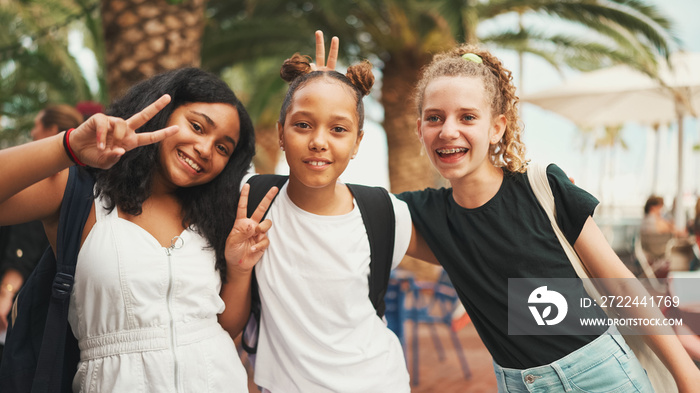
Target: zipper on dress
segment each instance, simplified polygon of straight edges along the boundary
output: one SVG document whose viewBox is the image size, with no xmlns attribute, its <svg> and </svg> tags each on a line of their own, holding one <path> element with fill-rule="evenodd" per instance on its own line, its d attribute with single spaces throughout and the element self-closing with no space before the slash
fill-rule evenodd
<svg viewBox="0 0 700 393">
<path fill-rule="evenodd" d="M 170 323 L 171 350 L 172 352 L 174 364 L 174 384 L 176 392 L 180 392 L 179 373 L 179 365 L 176 351 L 177 345 L 177 340 L 175 330 L 175 323 L 172 308 L 173 271 L 171 257 L 173 250 L 181 248 L 184 244 L 183 240 L 180 236 L 176 236 L 171 241 L 170 247 L 164 248 L 168 259 L 169 277 L 169 282 L 167 292 L 167 307 L 169 315 Z"/>
</svg>

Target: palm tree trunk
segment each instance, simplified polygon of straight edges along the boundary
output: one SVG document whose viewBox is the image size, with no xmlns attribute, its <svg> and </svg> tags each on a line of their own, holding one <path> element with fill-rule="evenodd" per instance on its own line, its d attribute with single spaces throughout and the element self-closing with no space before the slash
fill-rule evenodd
<svg viewBox="0 0 700 393">
<path fill-rule="evenodd" d="M 178 4 L 171 4 L 164 0 L 101 0 L 101 7 L 106 55 L 107 83 L 111 99 L 121 95 L 133 84 L 164 71 L 186 66 L 200 66 L 201 43 L 204 27 L 204 12 L 206 0 L 186 0 Z"/>
<path fill-rule="evenodd" d="M 393 55 L 386 63 L 383 70 L 381 102 L 384 108 L 385 114 L 383 125 L 387 136 L 389 167 L 389 174 L 392 192 L 397 193 L 404 191 L 417 190 L 437 186 L 439 175 L 433 168 L 424 152 L 416 132 L 416 121 L 418 117 L 412 98 L 413 91 L 419 75 L 419 71 L 430 59 L 430 55 L 415 55 L 412 51 Z M 409 257 L 404 257 L 401 267 L 413 272 L 418 280 L 436 281 L 440 272 L 440 267 Z"/>
<path fill-rule="evenodd" d="M 428 158 L 422 150 L 422 146 L 416 133 L 416 121 L 418 117 L 412 97 L 414 87 L 417 81 L 419 71 L 429 59 L 428 55 L 419 56 L 407 51 L 402 53 L 392 55 L 390 60 L 386 62 L 383 70 L 381 102 L 385 112 L 383 124 L 387 137 L 388 149 L 389 172 L 391 191 L 397 193 L 409 190 L 416 190 L 435 186 L 438 178 L 436 171 L 432 167 Z"/>
</svg>

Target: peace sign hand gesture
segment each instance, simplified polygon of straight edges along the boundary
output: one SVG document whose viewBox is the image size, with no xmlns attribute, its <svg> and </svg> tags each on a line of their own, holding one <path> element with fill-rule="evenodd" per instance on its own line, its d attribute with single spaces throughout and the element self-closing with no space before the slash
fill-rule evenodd
<svg viewBox="0 0 700 393">
<path fill-rule="evenodd" d="M 316 63 L 310 63 L 311 71 L 330 71 L 335 70 L 335 68 L 338 56 L 339 46 L 339 41 L 338 37 L 332 37 L 328 58 L 327 63 L 325 60 L 325 49 L 324 36 L 322 31 L 318 30 L 315 32 L 316 48 Z"/>
<path fill-rule="evenodd" d="M 102 169 L 108 169 L 118 162 L 123 154 L 138 147 L 158 142 L 178 132 L 178 126 L 171 126 L 152 132 L 135 133 L 135 131 L 152 118 L 171 101 L 171 97 L 166 94 L 139 112 L 125 120 L 117 117 L 107 116 L 103 114 L 97 114 L 91 117 L 70 133 L 68 143 L 80 162 L 89 166 Z"/>
<path fill-rule="evenodd" d="M 227 263 L 227 268 L 229 273 L 249 273 L 253 268 L 269 245 L 269 240 L 266 234 L 273 223 L 268 219 L 261 221 L 278 191 L 278 187 L 273 187 L 269 190 L 256 209 L 251 217 L 247 219 L 247 208 L 250 185 L 245 183 L 241 191 L 237 211 L 236 219 L 232 229 L 227 239 L 225 249 L 225 256 Z"/>
</svg>

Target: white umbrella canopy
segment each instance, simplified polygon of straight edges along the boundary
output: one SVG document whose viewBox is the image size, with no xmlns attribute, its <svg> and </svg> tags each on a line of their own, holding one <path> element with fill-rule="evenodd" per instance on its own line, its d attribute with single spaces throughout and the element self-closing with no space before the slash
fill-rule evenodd
<svg viewBox="0 0 700 393">
<path fill-rule="evenodd" d="M 681 206 L 681 200 L 683 189 L 682 143 L 683 139 L 683 116 L 688 115 L 696 117 L 700 114 L 700 53 L 678 52 L 670 56 L 670 68 L 665 62 L 661 62 L 659 69 L 660 82 L 626 65 L 620 65 L 583 74 L 559 86 L 521 97 L 523 101 L 531 103 L 564 116 L 580 127 L 616 126 L 629 122 L 633 122 L 645 125 L 656 125 L 677 122 L 679 131 L 678 148 L 678 176 L 676 198 L 677 206 Z M 678 208 L 675 215 L 675 223 L 679 228 L 685 225 L 682 209 Z"/>
<path fill-rule="evenodd" d="M 695 116 L 700 113 L 700 53 L 677 52 L 671 56 L 672 70 L 664 63 L 660 65 L 659 76 L 666 86 L 639 71 L 625 65 L 620 65 L 583 74 L 558 86 L 522 97 L 523 101 L 531 103 L 564 116 L 581 127 L 611 126 L 632 122 L 649 125 L 670 123 L 678 119 L 674 92 L 683 100 L 680 108 L 683 114 Z"/>
</svg>

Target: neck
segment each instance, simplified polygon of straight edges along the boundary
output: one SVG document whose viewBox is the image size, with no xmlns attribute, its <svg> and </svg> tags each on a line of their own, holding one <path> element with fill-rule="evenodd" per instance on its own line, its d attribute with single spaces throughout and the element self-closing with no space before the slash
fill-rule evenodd
<svg viewBox="0 0 700 393">
<path fill-rule="evenodd" d="M 323 187 L 317 188 L 308 187 L 299 181 L 290 176 L 287 192 L 291 201 L 298 207 L 307 212 L 318 215 L 325 215 L 329 216 L 346 214 L 353 210 L 352 195 L 347 187 L 343 184 L 336 181 Z"/>
<path fill-rule="evenodd" d="M 154 175 L 152 182 L 151 194 L 144 203 L 144 205 L 160 204 L 170 206 L 171 209 L 177 207 L 177 211 L 179 212 L 181 208 L 180 202 L 175 194 L 176 188 L 163 181 L 162 177 L 156 172 Z"/>
<path fill-rule="evenodd" d="M 152 177 L 152 181 L 151 196 L 162 197 L 168 195 L 174 196 L 176 189 L 172 184 L 165 182 L 160 172 L 156 170 Z"/>
<path fill-rule="evenodd" d="M 500 188 L 503 180 L 503 169 L 488 165 L 479 172 L 468 176 L 450 181 L 453 191 L 453 197 L 456 203 L 462 207 L 472 209 L 482 206 L 494 197 Z"/>
</svg>

